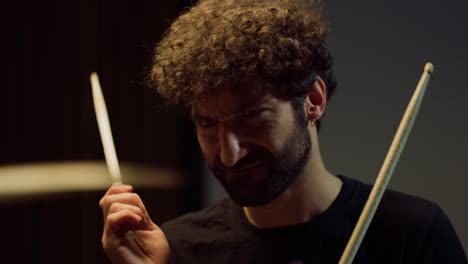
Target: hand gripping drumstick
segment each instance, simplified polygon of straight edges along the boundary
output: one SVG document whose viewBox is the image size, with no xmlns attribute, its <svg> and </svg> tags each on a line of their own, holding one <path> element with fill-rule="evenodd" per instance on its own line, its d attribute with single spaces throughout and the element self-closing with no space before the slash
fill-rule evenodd
<svg viewBox="0 0 468 264">
<path fill-rule="evenodd" d="M 423 98 L 425 91 L 434 67 L 430 62 L 425 64 L 424 71 L 413 95 L 404 114 L 392 143 L 367 201 L 340 260 L 338 264 L 351 264 L 358 250 L 364 236 L 380 202 L 383 194 L 395 168 L 413 125 Z"/>
<path fill-rule="evenodd" d="M 109 121 L 108 115 L 104 98 L 102 92 L 99 80 L 97 73 L 92 72 L 90 78 L 92 89 L 93 98 L 97 120 L 104 151 L 107 166 L 112 179 L 112 185 L 118 185 L 122 184 L 120 170 L 113 139 Z M 133 239 L 135 235 L 133 231 L 129 231 L 124 235 L 128 239 Z"/>
</svg>

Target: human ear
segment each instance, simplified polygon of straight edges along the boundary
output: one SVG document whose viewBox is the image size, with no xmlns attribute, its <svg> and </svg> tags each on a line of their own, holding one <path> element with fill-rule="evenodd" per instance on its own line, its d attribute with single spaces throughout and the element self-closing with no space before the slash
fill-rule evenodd
<svg viewBox="0 0 468 264">
<path fill-rule="evenodd" d="M 306 98 L 306 112 L 308 120 L 319 120 L 323 114 L 325 110 L 327 102 L 327 96 L 326 85 L 324 81 L 318 76 L 317 76 Z"/>
</svg>

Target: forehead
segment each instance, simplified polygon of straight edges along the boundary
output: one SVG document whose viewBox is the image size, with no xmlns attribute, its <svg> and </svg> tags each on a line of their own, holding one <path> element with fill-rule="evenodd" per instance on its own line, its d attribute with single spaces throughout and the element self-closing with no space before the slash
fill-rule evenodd
<svg viewBox="0 0 468 264">
<path fill-rule="evenodd" d="M 266 85 L 255 85 L 255 86 L 243 88 L 242 87 L 236 88 L 221 88 L 211 91 L 195 102 L 192 106 L 191 111 L 192 117 L 197 116 L 205 116 L 215 118 L 225 117 L 242 111 L 259 104 L 266 103 L 273 103 L 280 99 L 273 94 L 273 89 Z"/>
</svg>

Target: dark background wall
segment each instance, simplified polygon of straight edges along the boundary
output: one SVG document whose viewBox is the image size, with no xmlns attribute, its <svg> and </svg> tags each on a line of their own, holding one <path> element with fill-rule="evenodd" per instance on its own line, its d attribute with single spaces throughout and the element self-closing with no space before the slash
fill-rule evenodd
<svg viewBox="0 0 468 264">
<path fill-rule="evenodd" d="M 325 1 L 333 30 L 329 40 L 336 59 L 336 70 L 339 81 L 339 88 L 336 98 L 331 102 L 321 138 L 326 164 L 336 173 L 346 174 L 370 183 L 374 181 L 383 161 L 405 109 L 420 77 L 425 63 L 429 60 L 436 66 L 418 117 L 390 184 L 390 188 L 427 198 L 439 204 L 449 216 L 463 243 L 466 252 L 468 252 L 468 164 L 466 160 L 468 156 L 468 85 L 466 81 L 468 53 L 468 1 L 420 1 L 333 1 Z"/>
<path fill-rule="evenodd" d="M 200 182 L 199 163 L 200 159 L 190 124 L 172 111 L 160 107 L 161 101 L 144 83 L 153 45 L 171 20 L 190 1 L 91 1 L 42 1 L 24 0 L 20 1 L 1 1 L 0 145 L 0 165 L 20 164 L 28 162 L 104 159 L 94 115 L 89 84 L 89 72 L 99 72 L 107 103 L 120 161 L 179 169 L 191 176 L 186 179 L 192 188 L 180 195 L 169 190 L 156 196 L 149 190 L 144 195 L 146 201 L 174 200 L 179 208 L 167 209 L 161 219 L 167 219 L 181 212 L 198 208 L 202 198 L 205 205 L 222 195 L 218 185 L 205 176 Z M 391 188 L 424 197 L 438 203 L 450 217 L 467 250 L 468 246 L 467 179 L 468 125 L 466 121 L 468 94 L 465 82 L 468 40 L 468 2 L 464 1 L 338 1 L 324 1 L 332 29 L 329 41 L 335 59 L 339 90 L 329 105 L 320 137 L 325 162 L 332 172 L 343 174 L 372 183 L 378 172 L 408 101 L 419 79 L 425 62 L 433 61 L 435 70 L 420 113 L 403 155 L 390 184 Z M 9 227 L 8 233 L 0 241 L 3 264 L 15 259 L 14 250 L 23 247 L 31 254 L 22 254 L 16 263 L 42 262 L 56 263 L 102 263 L 104 258 L 99 247 L 100 214 L 96 204 L 102 192 L 70 194 L 23 203 L 2 205 L 0 225 Z M 38 244 L 34 237 L 51 237 L 48 244 Z M 74 235 L 73 226 L 79 226 L 79 236 Z M 37 229 L 38 222 L 44 224 L 48 229 Z M 34 234 L 27 242 L 22 235 Z M 52 253 L 57 243 L 63 247 Z"/>
<path fill-rule="evenodd" d="M 1 1 L 2 39 L 0 48 L 2 53 L 1 98 L 0 163 L 5 164 L 28 161 L 102 159 L 102 150 L 95 120 L 88 75 L 96 70 L 99 74 L 121 160 L 176 167 L 185 165 L 180 162 L 184 149 L 177 149 L 184 124 L 175 118 L 173 113 L 160 107 L 161 103 L 155 92 L 145 85 L 146 75 L 151 59 L 153 46 L 172 19 L 186 3 L 181 1 L 90 1 Z"/>
<path fill-rule="evenodd" d="M 190 123 L 176 114 L 172 109 L 166 109 L 154 91 L 145 85 L 146 72 L 150 63 L 153 47 L 167 26 L 187 3 L 183 1 L 131 1 L 107 0 L 51 1 L 21 0 L 21 1 L 0 1 L 0 37 L 1 66 L 0 77 L 0 167 L 30 163 L 103 160 L 103 153 L 96 122 L 89 81 L 89 74 L 95 70 L 99 73 L 112 127 L 119 160 L 124 163 L 154 166 L 176 170 L 183 174 L 188 187 L 175 189 L 147 188 L 138 188 L 139 193 L 147 203 L 156 222 L 160 223 L 184 212 L 199 208 L 199 155 Z M 16 200 L 2 200 L 2 190 L 8 190 L 10 186 L 1 186 L 0 196 L 0 263 L 107 263 L 100 245 L 102 217 L 97 203 L 105 190 L 27 197 Z"/>
</svg>

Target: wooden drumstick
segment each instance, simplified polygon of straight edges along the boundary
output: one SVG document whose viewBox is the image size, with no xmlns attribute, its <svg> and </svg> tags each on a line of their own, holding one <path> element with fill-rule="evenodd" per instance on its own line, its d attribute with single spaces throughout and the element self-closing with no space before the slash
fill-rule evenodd
<svg viewBox="0 0 468 264">
<path fill-rule="evenodd" d="M 97 73 L 93 72 L 90 76 L 94 104 L 95 108 L 96 116 L 104 151 L 107 166 L 112 179 L 112 185 L 118 185 L 122 184 L 120 169 L 114 144 L 107 111 L 105 101 L 102 92 L 101 87 Z M 136 236 L 133 231 L 127 231 L 125 236 L 128 240 L 132 239 Z"/>
<path fill-rule="evenodd" d="M 112 184 L 115 185 L 122 184 L 120 170 L 113 139 L 109 121 L 108 115 L 104 98 L 102 92 L 99 80 L 97 73 L 93 72 L 90 77 L 91 84 L 92 88 L 93 99 L 95 108 L 96 116 L 99 129 L 104 152 L 107 166 L 112 179 Z"/>
<path fill-rule="evenodd" d="M 430 62 L 425 64 L 424 71 L 413 95 L 404 114 L 392 143 L 371 192 L 357 223 L 355 228 L 341 257 L 339 264 L 351 264 L 356 254 L 375 213 L 398 161 L 406 143 L 409 134 L 411 130 L 418 112 L 429 80 L 434 68 Z"/>
</svg>

